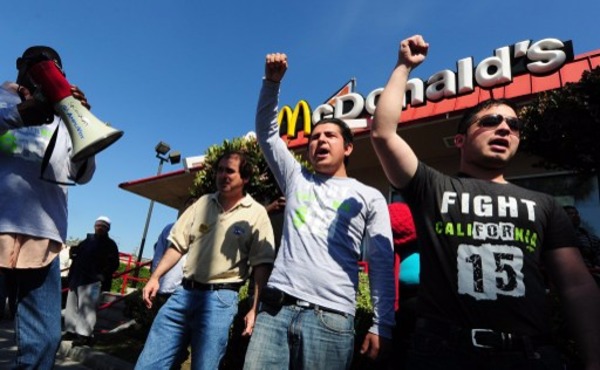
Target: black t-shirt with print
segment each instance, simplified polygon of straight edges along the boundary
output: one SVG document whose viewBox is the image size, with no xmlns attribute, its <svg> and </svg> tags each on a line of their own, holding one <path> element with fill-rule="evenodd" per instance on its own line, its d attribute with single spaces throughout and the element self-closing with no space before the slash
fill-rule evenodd
<svg viewBox="0 0 600 370">
<path fill-rule="evenodd" d="M 571 247 L 575 245 L 574 232 L 565 212 L 551 196 L 522 188 L 512 184 L 501 184 L 471 178 L 446 176 L 421 163 L 414 177 L 402 192 L 411 209 L 422 249 L 418 314 L 422 316 L 447 321 L 466 328 L 487 328 L 509 332 L 533 335 L 545 334 L 549 332 L 546 291 L 540 264 L 542 253 L 559 247 Z"/>
</svg>

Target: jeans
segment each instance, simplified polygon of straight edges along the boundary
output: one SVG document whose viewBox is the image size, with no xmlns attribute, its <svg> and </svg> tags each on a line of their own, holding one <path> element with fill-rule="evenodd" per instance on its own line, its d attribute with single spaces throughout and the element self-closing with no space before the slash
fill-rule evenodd
<svg viewBox="0 0 600 370">
<path fill-rule="evenodd" d="M 47 267 L 36 269 L 5 269 L 9 294 L 16 298 L 15 331 L 15 339 L 18 349 L 14 369 L 33 369 L 40 370 L 53 368 L 56 354 L 60 343 L 61 333 L 61 314 L 60 273 L 59 258 L 55 258 Z"/>
<path fill-rule="evenodd" d="M 496 350 L 476 349 L 448 341 L 433 333 L 417 330 L 414 337 L 413 349 L 409 350 L 406 368 L 410 370 L 518 370 L 564 370 L 559 352 L 552 346 L 543 346 L 534 348 L 528 353 L 524 350 Z"/>
<path fill-rule="evenodd" d="M 335 313 L 312 308 L 305 308 L 294 305 L 284 305 L 278 309 L 263 303 L 257 318 L 246 356 L 244 370 L 261 369 L 296 369 L 300 370 L 333 369 L 349 369 L 352 360 L 354 341 L 354 316 Z"/>
<path fill-rule="evenodd" d="M 208 290 L 186 289 L 180 285 L 159 311 L 154 321 L 142 352 L 134 369 L 169 369 L 177 362 L 182 350 L 191 344 L 192 358 L 192 370 L 198 370 L 202 369 L 213 370 L 218 369 L 220 362 L 226 351 L 230 327 L 238 309 L 238 292 L 226 289 L 212 291 Z"/>
</svg>

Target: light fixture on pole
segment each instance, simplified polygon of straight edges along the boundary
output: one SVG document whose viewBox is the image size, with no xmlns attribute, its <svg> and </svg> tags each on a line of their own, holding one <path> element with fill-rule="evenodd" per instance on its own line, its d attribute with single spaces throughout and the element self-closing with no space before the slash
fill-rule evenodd
<svg viewBox="0 0 600 370">
<path fill-rule="evenodd" d="M 171 164 L 175 164 L 179 163 L 181 159 L 181 155 L 179 151 L 171 151 L 170 146 L 166 143 L 161 141 L 155 146 L 156 156 L 159 160 L 159 164 L 156 176 L 158 176 L 161 174 L 164 162 L 170 162 Z M 151 200 L 150 203 L 146 219 L 144 230 L 137 257 L 137 261 L 139 264 L 142 260 L 142 257 L 152 213 L 153 212 L 154 200 Z M 134 276 L 137 277 L 139 276 L 139 269 L 136 269 Z"/>
</svg>

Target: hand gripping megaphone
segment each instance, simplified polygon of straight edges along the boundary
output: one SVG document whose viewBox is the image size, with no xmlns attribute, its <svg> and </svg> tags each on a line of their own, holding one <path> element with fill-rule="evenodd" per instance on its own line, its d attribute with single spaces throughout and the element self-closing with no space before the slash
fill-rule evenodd
<svg viewBox="0 0 600 370">
<path fill-rule="evenodd" d="M 101 151 L 111 145 L 123 135 L 123 131 L 114 129 L 94 116 L 81 102 L 72 96 L 71 86 L 54 62 L 50 60 L 45 60 L 34 64 L 28 69 L 28 74 L 37 86 L 41 88 L 42 94 L 53 106 L 55 111 L 66 124 L 73 146 L 72 161 L 79 161 L 87 158 Z"/>
</svg>

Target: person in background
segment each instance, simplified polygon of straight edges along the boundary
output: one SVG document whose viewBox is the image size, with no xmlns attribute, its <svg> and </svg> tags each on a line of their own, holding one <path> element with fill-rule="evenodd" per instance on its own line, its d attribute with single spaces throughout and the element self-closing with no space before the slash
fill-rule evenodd
<svg viewBox="0 0 600 370">
<path fill-rule="evenodd" d="M 310 172 L 297 161 L 279 135 L 277 107 L 280 83 L 287 69 L 288 62 L 286 54 L 267 54 L 264 78 L 256 113 L 256 131 L 259 144 L 268 164 L 285 196 L 283 238 L 272 273 L 262 295 L 262 306 L 246 355 L 244 369 L 289 368 L 318 369 L 343 369 L 351 366 L 354 349 L 354 324 L 361 244 L 365 241 L 374 314 L 373 324 L 363 342 L 361 352 L 372 359 L 379 359 L 390 340 L 394 323 L 394 282 L 392 236 L 385 198 L 380 192 L 349 177 L 346 172 L 346 164 L 353 149 L 353 137 L 350 128 L 341 120 L 327 118 L 315 124 L 309 137 L 308 157 L 315 172 Z"/>
<path fill-rule="evenodd" d="M 59 254 L 60 267 L 61 287 L 61 308 L 65 308 L 66 304 L 66 300 L 68 295 L 68 276 L 70 267 L 72 263 L 71 254 L 70 250 L 71 246 L 65 244 Z"/>
<path fill-rule="evenodd" d="M 587 369 L 600 369 L 600 292 L 587 270 L 576 245 L 574 232 L 565 212 L 553 197 L 516 186 L 505 180 L 505 173 L 519 146 L 522 123 L 517 116 L 515 106 L 508 100 L 486 100 L 467 111 L 459 122 L 454 142 L 460 154 L 459 172 L 455 177 L 442 174 L 419 160 L 412 148 L 397 132 L 401 115 L 409 73 L 425 59 L 430 46 L 419 34 L 401 41 L 396 64 L 377 104 L 371 131 L 371 138 L 375 151 L 392 186 L 399 190 L 411 209 L 419 238 L 421 267 L 416 332 L 407 365 L 408 369 L 563 369 L 560 354 L 550 342 L 551 332 L 545 285 L 540 266 L 543 262 L 559 293 Z"/>
<path fill-rule="evenodd" d="M 406 203 L 395 202 L 388 205 L 391 223 L 395 256 L 395 275 L 398 276 L 397 285 L 396 316 L 396 324 L 393 334 L 393 348 L 392 355 L 388 362 L 388 369 L 405 369 L 406 353 L 415 329 L 417 310 L 417 298 L 420 275 L 420 267 L 419 248 L 414 224 L 410 210 Z"/>
<path fill-rule="evenodd" d="M 52 105 L 39 98 L 38 86 L 32 80 L 40 63 L 53 63 L 62 70 L 62 62 L 58 52 L 47 46 L 31 46 L 17 60 L 18 75 L 16 83 L 6 82 L 0 87 L 0 265 L 6 278 L 11 302 L 15 312 L 15 335 L 18 348 L 13 368 L 43 370 L 53 368 L 61 336 L 61 303 L 59 253 L 66 239 L 67 225 L 67 183 L 84 184 L 91 180 L 95 170 L 95 157 L 76 162 L 71 160 L 73 145 L 64 122 L 56 116 Z M 89 108 L 85 95 L 73 85 L 70 93 L 85 106 Z M 55 144 L 46 166 L 44 160 L 54 132 Z"/>
<path fill-rule="evenodd" d="M 176 264 L 159 279 L 159 288 L 152 306 L 152 309 L 155 315 L 165 302 L 180 285 L 183 278 L 183 265 L 185 261 L 185 258 L 181 258 Z M 164 227 L 154 247 L 154 253 L 151 266 L 151 272 L 155 271 L 160 261 L 164 255 L 170 244 L 168 237 L 175 223 L 173 222 Z M 198 198 L 197 197 L 189 196 L 179 210 L 177 218 L 181 217 L 184 211 L 192 205 Z"/>
<path fill-rule="evenodd" d="M 72 262 L 68 276 L 68 284 L 69 290 L 67 298 L 64 320 L 66 332 L 62 339 L 69 340 L 74 339 L 72 344 L 76 346 L 81 345 L 92 345 L 93 339 L 93 332 L 96 322 L 96 309 L 100 299 L 102 282 L 110 279 L 119 266 L 119 254 L 117 244 L 109 237 L 109 231 L 112 223 L 108 217 L 100 216 L 94 221 L 94 234 L 88 234 L 87 238 L 78 245 L 70 249 Z"/>
<path fill-rule="evenodd" d="M 575 206 L 565 206 L 563 207 L 570 219 L 575 229 L 575 232 L 578 239 L 578 246 L 581 252 L 585 262 L 588 267 L 600 267 L 600 238 L 593 233 L 590 232 L 581 226 L 581 220 L 579 212 Z"/>
<path fill-rule="evenodd" d="M 598 285 L 600 286 L 600 238 L 592 232 L 590 232 L 581 226 L 581 220 L 578 209 L 573 206 L 565 206 L 563 207 L 570 219 L 574 227 L 578 242 L 577 245 L 581 253 L 585 263 Z"/>
<path fill-rule="evenodd" d="M 286 204 L 286 200 L 283 195 L 278 196 L 265 206 L 273 227 L 275 240 L 275 244 L 276 252 L 278 251 L 281 243 L 282 234 L 283 226 L 283 214 Z"/>
<path fill-rule="evenodd" d="M 182 284 L 163 305 L 153 323 L 142 352 L 136 364 L 135 369 L 169 369 L 177 362 L 183 347 L 191 343 L 192 369 L 217 369 L 226 350 L 231 324 L 238 310 L 238 290 L 252 273 L 254 281 L 255 297 L 250 310 L 245 317 L 246 327 L 242 335 L 250 335 L 253 330 L 259 297 L 269 274 L 274 257 L 273 231 L 264 207 L 245 192 L 245 188 L 253 174 L 253 166 L 242 151 L 225 152 L 217 161 L 216 180 L 217 192 L 204 195 L 183 213 L 174 225 L 168 238 L 170 245 L 143 290 L 143 298 L 148 308 L 152 308 L 160 286 L 159 279 L 176 264 L 186 254 Z"/>
</svg>

